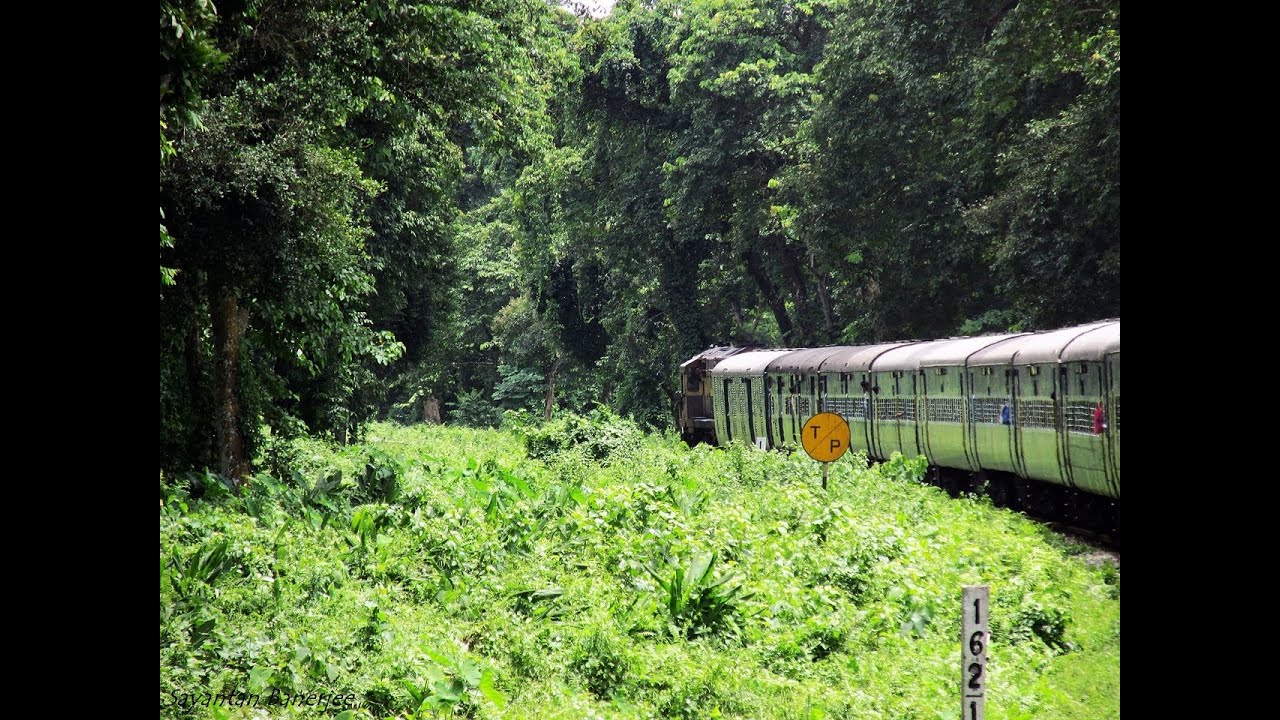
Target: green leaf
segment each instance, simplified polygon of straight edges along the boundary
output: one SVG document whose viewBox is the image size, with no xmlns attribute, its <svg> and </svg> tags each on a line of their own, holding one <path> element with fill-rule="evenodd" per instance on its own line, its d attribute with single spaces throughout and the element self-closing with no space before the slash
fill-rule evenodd
<svg viewBox="0 0 1280 720">
<path fill-rule="evenodd" d="M 249 675 L 249 688 L 252 693 L 260 693 L 266 689 L 269 685 L 273 672 L 270 668 L 259 667 L 252 668 Z"/>
<path fill-rule="evenodd" d="M 462 662 L 461 671 L 462 678 L 465 682 L 467 687 L 476 687 L 480 682 L 482 675 L 480 668 L 469 660 Z"/>
<path fill-rule="evenodd" d="M 493 703 L 500 710 L 504 709 L 507 701 L 506 696 L 500 691 L 494 687 L 493 683 L 494 673 L 490 670 L 485 670 L 480 679 L 479 684 L 479 688 L 482 694 Z"/>
</svg>

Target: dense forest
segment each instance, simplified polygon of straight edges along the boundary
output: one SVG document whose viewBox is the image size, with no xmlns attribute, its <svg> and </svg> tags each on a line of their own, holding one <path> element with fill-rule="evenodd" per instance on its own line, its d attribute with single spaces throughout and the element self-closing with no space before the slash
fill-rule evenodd
<svg viewBox="0 0 1280 720">
<path fill-rule="evenodd" d="M 710 345 L 735 343 L 798 347 L 1050 327 L 1120 315 L 1120 10 L 1118 1 L 996 0 L 622 0 L 602 19 L 547 0 L 368 0 L 162 0 L 160 8 L 160 462 L 163 471 L 209 468 L 238 480 L 269 464 L 286 441 L 307 433 L 352 443 L 375 418 L 496 426 L 506 409 L 540 417 L 603 406 L 651 428 L 672 425 L 680 362 Z"/>
</svg>

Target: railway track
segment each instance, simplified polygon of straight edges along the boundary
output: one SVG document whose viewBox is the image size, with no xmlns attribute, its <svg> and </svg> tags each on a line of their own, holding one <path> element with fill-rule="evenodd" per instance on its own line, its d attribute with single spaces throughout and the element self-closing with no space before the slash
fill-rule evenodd
<svg viewBox="0 0 1280 720">
<path fill-rule="evenodd" d="M 1106 553 L 1114 553 L 1118 565 L 1121 533 L 1119 501 L 1049 483 L 1024 479 L 1012 474 L 983 471 L 974 472 L 931 466 L 923 479 L 926 483 L 940 487 L 954 498 L 966 493 L 989 497 L 996 506 L 1018 511 L 1054 531 L 1072 538 Z"/>
</svg>

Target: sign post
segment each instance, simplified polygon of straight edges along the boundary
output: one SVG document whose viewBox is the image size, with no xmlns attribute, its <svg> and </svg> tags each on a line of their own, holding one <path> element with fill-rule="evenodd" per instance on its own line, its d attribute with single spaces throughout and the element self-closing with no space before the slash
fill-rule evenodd
<svg viewBox="0 0 1280 720">
<path fill-rule="evenodd" d="M 965 585 L 962 591 L 962 720 L 985 720 L 985 689 L 987 685 L 986 669 L 987 665 L 987 649 L 990 637 L 989 628 L 989 585 L 973 586 Z"/>
<path fill-rule="evenodd" d="M 851 435 L 848 423 L 837 413 L 823 412 L 815 415 L 806 421 L 802 429 L 802 445 L 808 455 L 823 464 L 823 476 L 822 486 L 825 491 L 828 484 L 829 464 L 840 458 L 849 448 Z"/>
</svg>

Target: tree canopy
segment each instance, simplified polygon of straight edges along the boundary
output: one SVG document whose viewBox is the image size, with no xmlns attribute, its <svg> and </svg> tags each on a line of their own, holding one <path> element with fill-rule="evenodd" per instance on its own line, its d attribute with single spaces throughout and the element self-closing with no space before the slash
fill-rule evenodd
<svg viewBox="0 0 1280 720">
<path fill-rule="evenodd" d="M 672 423 L 679 362 L 712 344 L 816 345 L 1045 327 L 1120 315 L 1120 55 L 1118 2 L 843 0 L 623 0 L 603 19 L 542 0 L 375 0 L 356 4 L 324 0 L 161 0 L 161 468 L 210 468 L 239 479 L 272 458 L 277 439 L 304 432 L 354 440 L 371 417 L 421 419 L 435 401 L 453 421 L 493 425 L 502 409 L 536 414 L 602 405 L 656 428 Z"/>
</svg>

